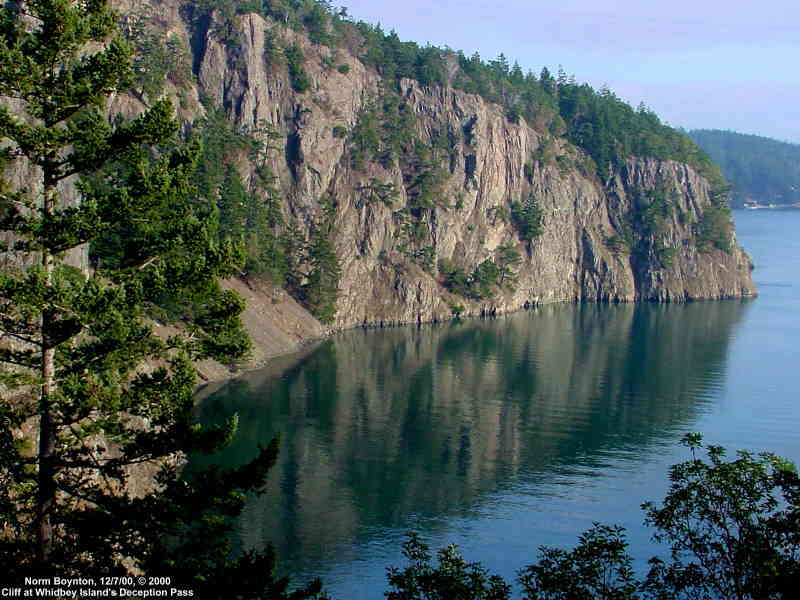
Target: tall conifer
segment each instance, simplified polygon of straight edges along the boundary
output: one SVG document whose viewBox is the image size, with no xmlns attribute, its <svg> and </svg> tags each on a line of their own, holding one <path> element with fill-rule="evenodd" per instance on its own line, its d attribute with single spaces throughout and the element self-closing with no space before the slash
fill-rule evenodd
<svg viewBox="0 0 800 600">
<path fill-rule="evenodd" d="M 244 256 L 237 246 L 217 242 L 212 220 L 192 213 L 190 180 L 198 150 L 171 142 L 178 129 L 170 103 L 162 100 L 130 122 L 113 125 L 104 112 L 108 97 L 129 87 L 132 52 L 115 33 L 115 17 L 104 0 L 30 0 L 6 3 L 0 12 L 0 139 L 5 176 L 0 181 L 0 231 L 5 231 L 0 281 L 0 567 L 6 578 L 29 568 L 54 568 L 61 576 L 184 569 L 199 597 L 286 598 L 287 581 L 273 578 L 274 556 L 269 552 L 232 558 L 227 538 L 231 519 L 241 511 L 246 493 L 260 489 L 277 452 L 275 441 L 241 469 L 180 473 L 188 453 L 215 450 L 235 433 L 235 420 L 219 428 L 204 429 L 192 422 L 195 360 L 211 357 L 230 360 L 245 354 L 248 345 L 239 322 L 242 299 L 221 289 L 215 280 L 239 271 Z M 198 308 L 182 334 L 157 336 L 148 312 L 156 303 L 190 293 Z M 71 259 L 97 240 L 114 245 L 114 260 L 98 263 L 91 272 L 70 266 Z M 148 464 L 155 476 L 150 489 L 131 494 L 131 469 Z M 315 596 L 317 584 L 292 595 L 297 598 Z"/>
</svg>

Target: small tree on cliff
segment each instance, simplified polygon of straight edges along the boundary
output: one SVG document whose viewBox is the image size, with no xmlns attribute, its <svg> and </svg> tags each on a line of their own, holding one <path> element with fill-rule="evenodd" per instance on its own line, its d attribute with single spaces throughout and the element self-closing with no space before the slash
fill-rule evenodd
<svg viewBox="0 0 800 600">
<path fill-rule="evenodd" d="M 328 197 L 321 201 L 321 216 L 316 224 L 311 237 L 308 255 L 311 267 L 308 277 L 308 281 L 303 289 L 304 302 L 311 312 L 323 323 L 333 323 L 336 313 L 336 304 L 338 296 L 338 287 L 340 276 L 340 267 L 335 247 L 332 240 L 335 214 L 335 205 L 332 198 Z"/>
<path fill-rule="evenodd" d="M 0 182 L 0 230 L 7 232 L 0 278 L 0 382 L 4 386 L 0 409 L 0 571 L 7 576 L 29 568 L 55 568 L 59 574 L 122 573 L 132 569 L 186 568 L 199 597 L 281 598 L 286 596 L 286 580 L 274 580 L 272 552 L 231 558 L 226 538 L 230 518 L 241 510 L 246 492 L 260 489 L 278 450 L 273 441 L 253 462 L 235 471 L 213 470 L 177 477 L 186 453 L 216 449 L 234 434 L 236 420 L 214 430 L 192 424 L 194 360 L 210 357 L 229 359 L 241 356 L 249 347 L 238 318 L 243 301 L 219 287 L 215 278 L 233 274 L 244 258 L 238 247 L 214 243 L 213 223 L 192 213 L 189 182 L 197 152 L 192 147 L 163 147 L 178 131 L 171 105 L 163 100 L 130 122 L 112 127 L 102 111 L 109 95 L 127 89 L 132 61 L 128 46 L 114 35 L 115 17 L 104 0 L 27 0 L 0 8 L 0 97 L 0 144 L 6 174 L 10 166 L 18 176 Z M 198 307 L 184 334 L 156 337 L 147 314 L 151 305 L 189 293 Z M 88 274 L 70 265 L 67 259 L 100 238 L 115 245 L 114 258 Z M 133 497 L 126 486 L 132 466 L 151 464 L 155 489 Z M 318 586 L 313 585 L 291 597 L 315 596 Z M 80 202 L 70 203 L 65 192 L 73 185 Z"/>
</svg>

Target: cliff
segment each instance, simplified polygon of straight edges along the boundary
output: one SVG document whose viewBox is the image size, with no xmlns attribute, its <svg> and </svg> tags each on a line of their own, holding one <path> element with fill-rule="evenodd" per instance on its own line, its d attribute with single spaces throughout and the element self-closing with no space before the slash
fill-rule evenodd
<svg viewBox="0 0 800 600">
<path fill-rule="evenodd" d="M 600 179 L 589 157 L 556 130 L 509 115 L 503 107 L 449 85 L 425 85 L 405 77 L 390 83 L 357 58 L 359 41 L 349 38 L 335 48 L 310 42 L 306 33 L 255 13 L 223 15 L 220 9 L 193 21 L 187 3 L 176 0 L 154 0 L 148 3 L 117 2 L 126 20 L 145 13 L 154 32 L 180 40 L 191 53 L 194 77 L 166 84 L 165 92 L 176 98 L 185 132 L 191 132 L 212 106 L 222 107 L 237 133 L 278 147 L 258 158 L 239 150 L 224 159 L 237 168 L 247 189 L 255 188 L 259 160 L 275 174 L 282 214 L 299 242 L 309 242 L 324 217 L 340 270 L 333 328 L 441 320 L 460 314 L 502 313 L 533 304 L 567 301 L 682 301 L 755 295 L 749 258 L 737 245 L 726 215 L 722 225 L 723 245 L 701 239 L 711 217 L 720 220 L 710 182 L 693 167 L 675 161 L 632 157 Z M 357 137 L 371 120 L 402 141 L 370 151 Z M 110 113 L 137 114 L 148 96 L 142 91 L 113 100 Z M 290 47 L 298 51 L 305 84 L 298 86 L 284 56 Z M 308 281 L 311 260 L 299 259 L 298 290 Z M 535 231 L 522 231 L 519 210 L 533 211 Z M 323 329 L 312 323 L 298 336 L 319 334 Z M 269 295 L 254 293 L 251 302 L 271 303 Z M 490 281 L 481 289 L 482 265 L 488 270 Z M 253 317 L 249 328 L 259 330 L 258 318 Z M 459 68 L 450 62 L 451 75 Z"/>
<path fill-rule="evenodd" d="M 413 115 L 414 138 L 431 148 L 444 136 L 447 145 L 435 158 L 442 166 L 432 199 L 421 208 L 419 168 L 371 161 L 357 170 L 346 137 L 336 137 L 337 126 L 351 132 L 382 93 L 382 79 L 352 55 L 310 43 L 305 36 L 255 14 L 238 16 L 239 45 L 235 59 L 211 22 L 206 31 L 197 61 L 199 92 L 225 108 L 240 130 L 255 131 L 265 122 L 285 136 L 284 150 L 270 159 L 285 199 L 284 213 L 296 217 L 308 236 L 324 196 L 335 199 L 334 241 L 341 268 L 335 325 L 339 327 L 448 319 L 456 306 L 470 314 L 515 310 L 525 305 L 561 301 L 680 301 L 754 295 L 749 259 L 732 238 L 730 252 L 698 245 L 697 230 L 711 204 L 710 183 L 685 163 L 633 158 L 604 183 L 584 167 L 586 155 L 563 139 L 538 131 L 523 120 L 511 123 L 503 109 L 478 96 L 447 87 L 424 87 L 410 78 L 399 81 L 399 94 L 404 109 Z M 494 297 L 477 299 L 451 293 L 442 283 L 442 260 L 469 273 L 487 259 L 497 259 L 500 247 L 515 248 L 522 261 L 513 267 L 516 283 L 496 290 Z M 657 232 L 633 233 L 658 238 L 659 248 L 669 248 L 670 260 L 660 260 L 651 243 L 648 252 L 611 243 L 643 209 L 644 197 L 661 186 L 673 203 Z M 303 95 L 293 90 L 287 72 L 264 61 L 265 43 L 275 39 L 301 47 L 310 87 Z M 542 233 L 529 243 L 521 240 L 510 218 L 512 204 L 533 196 L 541 213 Z M 377 182 L 393 187 L 395 197 L 386 203 L 369 197 Z"/>
</svg>

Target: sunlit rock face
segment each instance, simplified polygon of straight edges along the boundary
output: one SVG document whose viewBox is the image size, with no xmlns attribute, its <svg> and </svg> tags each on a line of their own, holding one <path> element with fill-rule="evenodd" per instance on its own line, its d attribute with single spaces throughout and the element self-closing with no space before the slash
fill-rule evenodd
<svg viewBox="0 0 800 600">
<path fill-rule="evenodd" d="M 684 163 L 635 158 L 601 182 L 580 150 L 535 124 L 510 122 L 501 107 L 474 95 L 446 87 L 424 87 L 412 79 L 399 82 L 399 99 L 413 116 L 413 135 L 424 145 L 433 146 L 435 140 L 447 139 L 432 156 L 440 178 L 426 208 L 413 212 L 419 196 L 419 171 L 413 172 L 401 160 L 369 161 L 355 169 L 348 136 L 364 111 L 378 102 L 383 85 L 378 74 L 361 63 L 347 48 L 333 49 L 311 43 L 304 35 L 256 14 L 237 15 L 233 21 L 238 40 L 235 48 L 222 39 L 217 14 L 192 34 L 182 0 L 131 3 L 120 0 L 115 4 L 121 13 L 150 10 L 151 20 L 167 35 L 177 35 L 191 51 L 196 77 L 180 88 L 169 82 L 164 91 L 174 98 L 186 132 L 205 112 L 200 97 L 223 108 L 238 130 L 258 137 L 267 125 L 280 135 L 266 159 L 282 193 L 284 215 L 297 224 L 299 235 L 308 238 L 325 200 L 335 205 L 334 243 L 342 270 L 334 327 L 446 320 L 458 309 L 465 314 L 500 313 L 531 305 L 563 301 L 681 301 L 754 295 L 750 260 L 732 238 L 732 251 L 698 250 L 696 230 L 710 204 L 709 182 Z M 501 286 L 491 298 L 471 299 L 452 293 L 444 286 L 440 262 L 447 261 L 469 274 L 486 259 L 497 260 L 500 247 L 512 247 L 522 259 L 513 268 L 515 284 Z M 673 208 L 659 232 L 659 242 L 672 250 L 668 266 L 653 252 L 643 254 L 608 243 L 626 230 L 648 194 L 660 186 L 669 195 Z M 265 49 L 272 39 L 284 47 L 294 44 L 301 49 L 310 86 L 303 94 L 293 90 L 284 60 L 271 59 Z M 523 241 L 511 220 L 510 206 L 533 196 L 542 215 L 543 232 L 530 243 Z M 129 95 L 113 98 L 110 113 L 131 116 L 143 109 L 142 98 Z M 247 186 L 254 177 L 253 159 L 245 153 L 233 157 Z M 384 202 L 364 191 L 375 184 L 394 186 L 394 196 Z"/>
<path fill-rule="evenodd" d="M 670 161 L 632 159 L 605 183 L 582 167 L 583 154 L 563 140 L 538 132 L 522 119 L 517 125 L 508 121 L 502 108 L 474 95 L 447 88 L 423 87 L 411 79 L 400 82 L 400 94 L 415 116 L 415 135 L 427 145 L 437 136 L 447 135 L 450 145 L 439 157 L 445 173 L 434 204 L 422 220 L 423 243 L 433 255 L 428 267 L 408 255 L 403 209 L 409 205 L 417 183 L 401 166 L 370 163 L 360 170 L 354 170 L 346 139 L 334 136 L 334 127 L 353 128 L 363 110 L 378 98 L 380 77 L 342 49 L 335 53 L 335 63 L 348 66 L 347 74 L 324 65 L 333 52 L 252 13 L 240 17 L 241 47 L 235 62 L 209 27 L 199 62 L 200 90 L 224 107 L 242 130 L 253 131 L 266 122 L 286 136 L 285 151 L 272 154 L 273 165 L 285 194 L 285 210 L 309 228 L 324 195 L 336 198 L 335 242 L 342 268 L 336 324 L 340 326 L 438 320 L 451 317 L 454 305 L 462 305 L 468 314 L 510 311 L 526 305 L 562 301 L 678 301 L 753 295 L 749 257 L 735 244 L 730 254 L 717 250 L 698 252 L 693 231 L 709 204 L 709 183 L 688 166 Z M 637 199 L 659 185 L 669 192 L 674 207 L 662 239 L 675 250 L 669 267 L 663 267 L 655 256 L 638 256 L 611 248 L 607 240 L 619 232 L 638 208 Z M 446 291 L 436 267 L 443 258 L 469 272 L 486 259 L 495 258 L 502 245 L 513 245 L 523 260 L 516 268 L 516 286 L 501 291 L 491 300 L 471 301 Z M 302 95 L 293 91 L 284 68 L 276 68 L 263 60 L 265 32 L 301 47 L 312 87 Z M 521 241 L 508 216 L 511 204 L 533 194 L 543 213 L 543 233 L 530 244 Z M 363 188 L 375 181 L 394 185 L 396 196 L 390 204 L 366 200 Z M 541 161 L 530 160 L 544 142 L 563 160 Z"/>
</svg>

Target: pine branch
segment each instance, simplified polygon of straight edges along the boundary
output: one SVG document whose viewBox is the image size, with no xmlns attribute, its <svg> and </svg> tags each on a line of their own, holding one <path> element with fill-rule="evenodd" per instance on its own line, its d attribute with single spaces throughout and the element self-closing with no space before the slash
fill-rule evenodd
<svg viewBox="0 0 800 600">
<path fill-rule="evenodd" d="M 44 346 L 40 339 L 36 339 L 27 337 L 10 331 L 0 324 L 0 338 L 3 336 L 7 336 L 20 342 L 36 346 L 40 348 Z"/>
</svg>

